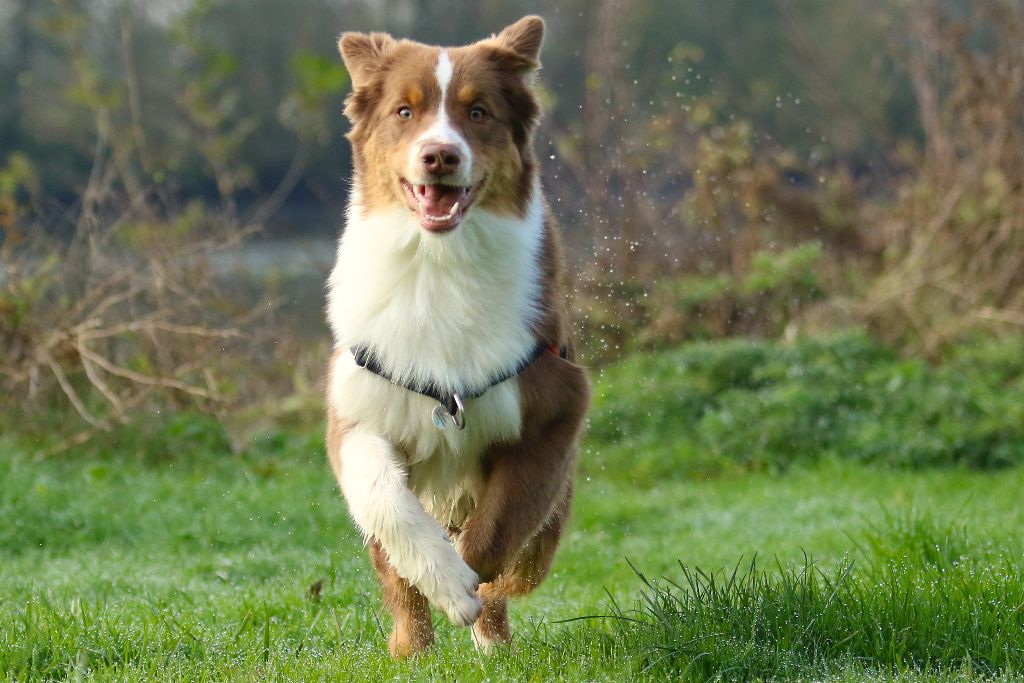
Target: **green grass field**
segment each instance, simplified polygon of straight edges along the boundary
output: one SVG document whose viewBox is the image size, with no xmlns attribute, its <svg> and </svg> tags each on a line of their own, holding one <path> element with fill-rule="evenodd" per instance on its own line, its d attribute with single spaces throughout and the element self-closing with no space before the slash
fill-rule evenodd
<svg viewBox="0 0 1024 683">
<path fill-rule="evenodd" d="M 815 378 L 824 346 L 812 344 L 801 352 L 762 346 L 753 362 L 744 350 L 699 347 L 630 361 L 600 379 L 592 429 L 583 453 L 573 524 L 547 583 L 512 609 L 516 648 L 487 658 L 475 653 L 467 634 L 438 619 L 438 643 L 431 653 L 414 661 L 391 662 L 384 643 L 388 617 L 381 612 L 373 573 L 330 474 L 316 435 L 275 437 L 240 455 L 229 455 L 211 423 L 197 420 L 188 428 L 132 436 L 90 451 L 37 462 L 20 439 L 0 436 L 0 674 L 11 680 L 595 680 L 694 679 L 914 680 L 1017 679 L 1024 671 L 1024 505 L 1024 468 L 1012 464 L 1012 448 L 997 463 L 953 456 L 946 462 L 840 456 L 857 429 L 848 424 L 826 436 L 828 456 L 775 459 L 692 450 L 716 428 L 708 416 L 749 401 L 771 407 L 770 397 L 781 394 L 796 402 L 801 378 Z M 1001 367 L 976 376 L 992 385 L 965 389 L 999 406 L 1022 387 L 1019 365 L 993 352 Z M 685 387 L 704 392 L 713 373 L 741 368 L 743 357 L 756 382 L 730 377 L 730 397 L 712 391 L 695 415 Z M 806 371 L 780 380 L 752 368 L 793 359 L 803 352 Z M 962 376 L 923 369 L 915 371 L 934 393 Z M 884 355 L 869 361 L 877 374 L 905 363 Z M 1011 445 L 1016 434 L 993 413 L 990 421 Z M 773 424 L 773 434 L 784 440 L 785 427 Z"/>
</svg>

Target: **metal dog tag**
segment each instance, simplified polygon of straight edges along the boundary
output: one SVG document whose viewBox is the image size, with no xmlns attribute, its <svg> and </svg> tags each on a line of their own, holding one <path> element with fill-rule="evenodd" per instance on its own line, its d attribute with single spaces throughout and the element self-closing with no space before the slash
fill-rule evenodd
<svg viewBox="0 0 1024 683">
<path fill-rule="evenodd" d="M 441 431 L 446 431 L 452 418 L 443 404 L 438 403 L 432 411 L 431 415 L 434 426 Z"/>
<path fill-rule="evenodd" d="M 442 431 L 447 430 L 449 426 L 453 426 L 460 430 L 465 429 L 465 417 L 463 400 L 460 394 L 454 393 L 452 398 L 455 408 L 454 414 L 450 413 L 447 407 L 443 403 L 438 403 L 433 409 L 431 414 L 432 420 L 436 428 Z"/>
</svg>

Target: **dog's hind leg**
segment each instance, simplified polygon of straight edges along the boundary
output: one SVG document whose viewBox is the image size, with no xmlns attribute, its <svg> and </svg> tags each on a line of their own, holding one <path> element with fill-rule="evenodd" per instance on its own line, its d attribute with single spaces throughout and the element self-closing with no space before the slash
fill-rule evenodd
<svg viewBox="0 0 1024 683">
<path fill-rule="evenodd" d="M 541 529 L 520 552 L 513 564 L 492 581 L 480 586 L 480 596 L 483 602 L 483 611 L 473 626 L 473 639 L 476 646 L 485 652 L 493 649 L 495 645 L 511 643 L 511 632 L 508 620 L 507 600 L 511 597 L 525 596 L 540 584 L 550 570 L 559 541 L 570 512 L 573 487 L 569 484 L 550 518 Z"/>
<path fill-rule="evenodd" d="M 424 650 L 434 642 L 434 631 L 428 602 L 421 592 L 400 577 L 388 561 L 386 554 L 375 538 L 370 544 L 370 555 L 382 592 L 382 601 L 393 617 L 393 627 L 388 643 L 389 650 L 393 657 L 400 658 L 414 655 Z"/>
</svg>

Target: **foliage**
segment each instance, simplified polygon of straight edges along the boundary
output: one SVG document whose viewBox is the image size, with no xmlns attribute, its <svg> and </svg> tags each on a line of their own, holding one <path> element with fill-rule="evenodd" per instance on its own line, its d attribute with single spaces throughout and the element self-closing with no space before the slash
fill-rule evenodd
<svg viewBox="0 0 1024 683">
<path fill-rule="evenodd" d="M 97 173 L 76 221 L 76 233 L 68 243 L 48 238 L 36 227 L 23 235 L 12 231 L 0 254 L 0 337 L 6 344 L 0 360 L 0 385 L 3 391 L 5 428 L 18 424 L 19 431 L 47 430 L 61 449 L 157 406 L 176 407 L 184 404 L 205 407 L 221 398 L 221 388 L 206 360 L 241 337 L 242 314 L 213 286 L 206 257 L 236 242 L 240 235 L 236 229 L 219 234 L 210 228 L 214 220 L 198 207 L 165 219 L 159 203 L 142 192 L 123 204 L 132 193 L 132 174 L 123 170 L 123 147 L 98 161 Z M 77 418 L 58 426 L 24 418 L 48 415 L 60 404 Z"/>
<path fill-rule="evenodd" d="M 295 55 L 303 52 L 337 66 L 336 39 L 341 30 L 386 30 L 439 44 L 459 44 L 482 37 L 538 7 L 525 0 L 485 0 L 468 9 L 450 0 L 440 5 L 416 2 L 388 6 L 386 12 L 367 2 L 342 3 L 314 0 L 289 5 L 271 0 L 208 0 L 187 3 L 126 1 L 111 4 L 70 0 L 52 3 L 12 0 L 6 4 L 0 31 L 0 90 L 11 95 L 0 101 L 0 137 L 37 160 L 53 194 L 67 196 L 79 190 L 91 165 L 91 121 L 49 108 L 66 82 L 69 62 L 45 29 L 76 22 L 89 37 L 90 62 L 99 76 L 124 77 L 122 29 L 128 28 L 141 85 L 138 102 L 144 137 L 160 147 L 159 158 L 184 157 L 176 172 L 180 185 L 199 195 L 214 196 L 216 189 L 195 162 L 195 135 L 171 115 L 183 93 L 170 76 L 188 62 L 171 35 L 189 11 L 203 20 L 190 31 L 234 63 L 228 78 L 233 90 L 243 95 L 234 103 L 233 118 L 254 123 L 256 144 L 238 149 L 238 163 L 248 169 L 262 192 L 270 192 L 291 163 L 295 138 L 278 115 L 278 107 L 294 92 L 293 67 Z M 873 0 L 855 9 L 799 0 L 716 3 L 712 8 L 655 0 L 629 0 L 612 9 L 626 40 L 615 52 L 631 78 L 622 94 L 641 104 L 661 95 L 664 58 L 679 46 L 702 52 L 701 67 L 671 89 L 702 95 L 715 90 L 733 114 L 773 133 L 783 146 L 816 147 L 824 135 L 839 156 L 866 157 L 883 144 L 884 135 L 903 136 L 913 124 L 905 111 L 911 90 L 894 75 L 892 60 L 885 58 L 886 35 L 877 18 L 897 16 L 899 0 Z M 550 113 L 552 134 L 573 128 L 582 106 L 590 110 L 601 101 L 588 88 L 601 74 L 588 79 L 580 60 L 606 49 L 596 25 L 602 3 L 567 0 L 542 9 L 553 37 L 545 45 L 544 74 L 555 97 Z M 309 193 L 329 191 L 348 162 L 348 150 L 338 142 L 346 124 L 338 114 L 343 92 L 334 92 L 325 108 L 331 143 L 315 150 L 303 188 Z"/>
<path fill-rule="evenodd" d="M 754 335 L 771 338 L 787 333 L 814 305 L 827 299 L 828 294 L 822 273 L 823 250 L 819 242 L 807 242 L 791 248 L 775 251 L 758 251 L 752 254 L 749 265 L 738 277 L 725 273 L 664 276 L 646 287 L 634 281 L 591 283 L 575 293 L 576 305 L 583 310 L 579 327 L 584 355 L 591 363 L 600 364 L 636 350 L 666 348 L 694 339 L 713 339 L 743 335 Z"/>
<path fill-rule="evenodd" d="M 855 9 L 800 0 L 723 2 L 710 9 L 643 1 L 583 3 L 573 0 L 550 11 L 551 35 L 574 37 L 548 41 L 541 87 L 550 112 L 537 141 L 556 215 L 565 222 L 578 277 L 574 294 L 582 356 L 598 367 L 637 350 L 665 349 L 686 341 L 746 335 L 789 339 L 824 328 L 860 324 L 894 347 L 935 360 L 957 339 L 1015 331 L 1021 324 L 1021 180 L 1019 8 L 1003 0 L 987 0 L 965 13 L 959 3 L 872 1 Z M 58 400 L 78 417 L 62 421 L 61 436 L 78 437 L 133 418 L 142 407 L 199 408 L 227 416 L 233 398 L 247 393 L 229 360 L 248 357 L 216 351 L 224 340 L 274 338 L 276 350 L 261 349 L 246 378 L 292 391 L 301 380 L 284 353 L 299 355 L 303 374 L 314 365 L 297 341 L 252 312 L 252 290 L 273 290 L 273 274 L 249 288 L 218 280 L 209 258 L 262 228 L 296 188 L 336 187 L 345 156 L 332 149 L 344 125 L 337 110 L 349 80 L 335 53 L 336 29 L 378 26 L 429 40 L 467 41 L 524 11 L 526 3 L 481 3 L 473 12 L 439 13 L 415 2 L 383 19 L 363 4 L 308 3 L 301 12 L 269 1 L 199 0 L 158 10 L 146 3 L 19 2 L 1 27 L 11 47 L 0 51 L 0 79 L 13 96 L 0 105 L 0 128 L 13 143 L 0 174 L 3 279 L 0 283 L 0 371 L 7 394 L 31 399 L 16 405 L 42 416 Z M 715 445 L 702 458 L 731 460 L 752 443 L 773 453 L 792 437 L 791 460 L 817 440 L 811 421 L 800 428 L 792 415 L 813 415 L 832 423 L 828 411 L 863 405 L 888 416 L 902 414 L 845 389 L 808 411 L 804 394 L 759 394 L 771 428 L 754 438 L 729 426 L 756 411 L 725 389 L 700 428 Z M 884 427 L 906 462 L 952 459 L 981 465 L 1014 460 L 1012 430 L 986 418 L 968 428 L 950 424 L 940 414 L 957 401 L 934 398 L 902 432 Z M 849 433 L 823 445 L 879 459 Z M 93 348 L 97 333 L 135 326 Z M 113 291 L 98 290 L 114 270 L 124 270 Z M 322 297 L 319 280 L 307 296 Z"/>
<path fill-rule="evenodd" d="M 169 125 L 155 132 L 149 129 L 151 111 L 140 104 L 146 90 L 135 57 L 138 25 L 128 12 L 118 25 L 120 79 L 95 54 L 89 10 L 72 2 L 42 11 L 41 31 L 68 62 L 65 86 L 58 101 L 94 125 L 92 165 L 77 202 L 65 207 L 44 192 L 35 160 L 20 152 L 11 153 L 0 172 L 0 313 L 0 388 L 4 395 L 4 429 L 14 428 L 40 443 L 42 452 L 69 448 L 104 432 L 156 412 L 186 408 L 224 415 L 232 408 L 262 400 L 262 391 L 273 384 L 289 386 L 296 376 L 275 353 L 295 350 L 296 344 L 267 338 L 275 333 L 266 323 L 275 305 L 263 297 L 255 305 L 218 271 L 213 260 L 258 232 L 289 195 L 307 166 L 312 148 L 330 138 L 322 123 L 326 99 L 346 84 L 344 71 L 298 53 L 294 62 L 295 92 L 286 99 L 285 122 L 298 141 L 291 164 L 274 191 L 240 208 L 239 196 L 251 187 L 252 174 L 238 152 L 250 143 L 256 125 L 238 112 L 237 60 L 203 30 L 212 10 L 212 3 L 196 2 L 172 22 L 162 39 L 174 58 L 164 75 L 164 85 L 176 89 L 176 102 L 153 118 Z M 177 185 L 186 166 L 198 162 L 217 190 L 215 204 L 182 194 Z M 162 133 L 185 129 L 190 142 L 184 155 Z M 240 371 L 258 362 L 264 367 L 260 375 Z"/>
<path fill-rule="evenodd" d="M 884 267 L 863 301 L 863 315 L 883 338 L 933 356 L 958 338 L 983 330 L 997 333 L 1024 327 L 1024 115 L 1024 50 L 1019 37 L 1024 28 L 1024 8 L 1019 3 L 1001 0 L 973 3 L 961 18 L 933 1 L 914 17 L 907 62 L 917 98 L 925 142 L 912 162 L 916 172 L 900 186 L 894 204 L 873 216 L 882 244 Z"/>
<path fill-rule="evenodd" d="M 737 278 L 722 274 L 709 276 L 686 276 L 663 279 L 655 284 L 646 305 L 649 321 L 639 329 L 636 340 L 645 348 L 660 347 L 694 338 L 718 338 L 754 333 L 768 338 L 780 336 L 809 306 L 827 297 L 819 270 L 825 254 L 818 242 L 808 242 L 795 247 L 777 252 L 760 251 L 753 253 L 748 272 Z"/>
<path fill-rule="evenodd" d="M 648 116 L 637 115 L 621 72 L 609 65 L 600 83 L 613 112 L 611 123 L 600 121 L 588 133 L 586 116 L 581 122 L 585 129 L 562 146 L 563 161 L 571 166 L 597 222 L 590 229 L 594 263 L 581 269 L 574 305 L 585 313 L 581 326 L 587 357 L 601 363 L 636 348 L 659 347 L 689 339 L 744 334 L 776 336 L 815 310 L 820 302 L 849 291 L 849 271 L 864 267 L 867 255 L 858 224 L 859 188 L 849 173 L 826 165 L 820 158 L 783 147 L 727 111 L 727 105 L 714 94 L 681 90 L 678 82 L 690 82 L 703 57 L 703 51 L 676 46 L 659 76 L 667 94 L 649 101 Z M 603 135 L 616 139 L 610 154 Z"/>
<path fill-rule="evenodd" d="M 885 161 L 866 172 L 829 162 L 829 154 L 777 142 L 776 131 L 757 127 L 735 113 L 715 89 L 679 87 L 697 81 L 711 46 L 679 44 L 657 73 L 658 87 L 638 113 L 628 66 L 605 51 L 595 53 L 587 66 L 597 75 L 590 117 L 585 106 L 578 128 L 561 151 L 596 218 L 592 227 L 595 267 L 585 270 L 577 304 L 587 314 L 582 327 L 592 357 L 599 363 L 631 349 L 637 328 L 643 346 L 660 346 L 691 338 L 753 333 L 768 336 L 853 322 L 864 324 L 889 343 L 935 359 L 947 344 L 982 331 L 998 336 L 1024 327 L 1022 284 L 1022 197 L 1021 80 L 1024 59 L 1019 40 L 1024 14 L 1016 3 L 994 0 L 961 6 L 936 0 L 894 14 L 876 29 L 890 36 L 886 53 L 916 97 L 915 124 L 922 139 L 895 139 Z M 769 252 L 799 253 L 807 244 L 818 244 L 820 256 L 805 269 L 817 296 L 777 296 L 751 305 L 743 300 L 742 280 L 758 280 L 758 258 Z M 628 31 L 615 12 L 596 13 L 612 43 Z M 779 2 L 778 11 L 791 18 L 815 11 L 807 3 Z M 806 52 L 811 43 L 796 22 L 790 45 Z M 694 294 L 679 292 L 680 286 L 697 287 Z"/>
<path fill-rule="evenodd" d="M 294 162 L 296 145 L 306 145 L 311 124 L 321 125 L 329 115 L 330 128 L 316 130 L 318 150 L 307 145 L 305 165 L 317 164 L 320 176 L 337 172 L 328 150 L 330 141 L 339 139 L 344 126 L 339 115 L 342 83 L 309 80 L 300 88 L 294 63 L 302 53 L 335 58 L 334 39 L 341 25 L 337 10 L 324 3 L 305 3 L 299 11 L 273 2 L 198 1 L 183 3 L 120 2 L 113 5 L 66 0 L 54 3 L 14 0 L 1 27 L 5 49 L 0 51 L 0 84 L 9 95 L 0 106 L 0 128 L 4 151 L 21 150 L 33 159 L 49 195 L 62 201 L 82 190 L 92 167 L 95 117 L 87 114 L 99 104 L 108 107 L 115 118 L 131 115 L 134 135 L 145 141 L 147 180 L 172 183 L 175 189 L 210 200 L 220 199 L 226 180 L 262 195 L 272 192 Z M 317 112 L 307 109 L 310 94 L 326 99 Z M 80 37 L 82 50 L 68 50 L 67 36 L 72 33 Z M 77 106 L 54 106 L 71 98 Z M 219 178 L 209 168 L 214 160 L 218 165 Z M 334 58 L 334 69 L 344 74 Z M 228 177 L 228 170 L 242 174 Z"/>
<path fill-rule="evenodd" d="M 794 464 L 832 458 L 870 462 L 901 468 L 960 465 L 988 470 L 1024 463 L 1024 346 L 1016 339 L 962 346 L 937 368 L 919 359 L 905 359 L 861 333 L 849 333 L 826 340 L 800 340 L 793 346 L 746 340 L 690 345 L 664 353 L 638 355 L 600 373 L 591 421 L 591 433 L 605 466 L 642 483 L 685 473 L 738 468 L 783 470 Z M 640 392 L 622 391 L 631 385 L 643 388 Z"/>
</svg>

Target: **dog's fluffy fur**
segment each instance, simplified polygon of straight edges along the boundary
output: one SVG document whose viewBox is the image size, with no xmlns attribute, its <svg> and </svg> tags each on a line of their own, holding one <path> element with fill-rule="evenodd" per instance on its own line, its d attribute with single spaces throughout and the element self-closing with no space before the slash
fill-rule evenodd
<svg viewBox="0 0 1024 683">
<path fill-rule="evenodd" d="M 395 618 L 389 646 L 395 657 L 415 653 L 433 642 L 428 602 L 443 611 L 458 626 L 473 626 L 474 641 L 483 648 L 510 640 L 505 598 L 529 593 L 546 575 L 569 511 L 576 446 L 589 396 L 587 379 L 571 353 L 558 236 L 542 195 L 531 145 L 539 110 L 531 87 L 545 27 L 540 17 L 526 17 L 495 36 L 465 47 L 439 48 L 376 34 L 345 33 L 338 44 L 354 89 L 346 103 L 355 168 L 346 225 L 330 279 L 328 317 L 336 341 L 328 379 L 328 455 L 355 522 L 367 539 L 386 603 Z M 540 342 L 551 347 L 523 371 L 465 404 L 466 429 L 437 430 L 430 416 L 436 402 L 356 365 L 350 348 L 370 348 L 384 370 L 399 383 L 433 384 L 450 393 L 483 386 L 529 356 Z M 558 348 L 570 348 L 567 359 L 559 356 Z"/>
</svg>

